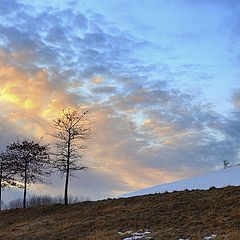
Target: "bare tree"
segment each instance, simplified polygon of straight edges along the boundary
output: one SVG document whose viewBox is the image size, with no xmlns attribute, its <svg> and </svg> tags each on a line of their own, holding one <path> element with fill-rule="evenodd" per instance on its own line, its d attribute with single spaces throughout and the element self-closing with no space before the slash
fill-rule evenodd
<svg viewBox="0 0 240 240">
<path fill-rule="evenodd" d="M 27 189 L 28 185 L 33 184 L 43 183 L 47 182 L 46 177 L 50 175 L 51 171 L 51 164 L 48 151 L 48 145 L 40 145 L 40 142 L 36 142 L 24 139 L 26 140 L 20 141 L 18 140 L 7 146 L 7 153 L 9 158 L 11 158 L 14 163 L 15 169 L 15 178 L 22 183 L 22 187 L 24 188 L 23 201 L 23 208 L 26 208 L 26 203 Z"/>
<path fill-rule="evenodd" d="M 224 160 L 223 163 L 223 165 L 224 169 L 232 167 L 231 166 L 231 165 L 229 161 L 228 160 Z"/>
<path fill-rule="evenodd" d="M 13 162 L 5 152 L 2 152 L 0 155 L 0 212 L 2 208 L 2 191 L 5 187 L 16 186 L 17 186 L 17 184 L 14 180 L 15 168 L 15 166 Z"/>
<path fill-rule="evenodd" d="M 64 204 L 68 205 L 68 188 L 70 176 L 72 176 L 75 171 L 85 170 L 88 168 L 82 165 L 79 161 L 83 155 L 83 150 L 86 149 L 86 145 L 83 145 L 83 141 L 84 141 L 90 138 L 92 131 L 91 125 L 87 117 L 90 110 L 83 111 L 79 108 L 70 109 L 62 110 L 62 114 L 52 123 L 55 129 L 55 133 L 50 134 L 57 139 L 55 144 L 56 148 L 55 154 L 54 165 L 57 171 L 61 173 L 61 176 L 65 176 Z"/>
</svg>

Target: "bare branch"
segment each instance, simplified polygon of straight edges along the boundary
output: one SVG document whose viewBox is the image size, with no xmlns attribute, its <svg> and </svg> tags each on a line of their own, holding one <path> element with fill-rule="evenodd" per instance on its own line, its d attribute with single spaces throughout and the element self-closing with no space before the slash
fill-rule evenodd
<svg viewBox="0 0 240 240">
<path fill-rule="evenodd" d="M 51 154 L 54 158 L 54 168 L 59 171 L 60 174 L 66 178 L 65 189 L 65 205 L 68 201 L 68 190 L 69 176 L 73 176 L 73 172 L 84 170 L 87 170 L 87 167 L 80 164 L 79 160 L 83 157 L 83 151 L 88 147 L 82 144 L 82 141 L 86 141 L 87 139 L 91 138 L 92 131 L 91 126 L 87 117 L 89 110 L 82 111 L 79 107 L 74 109 L 70 109 L 70 108 L 63 110 L 61 116 L 54 120 L 53 125 L 56 132 L 49 134 L 56 139 L 55 148 L 55 152 Z"/>
</svg>

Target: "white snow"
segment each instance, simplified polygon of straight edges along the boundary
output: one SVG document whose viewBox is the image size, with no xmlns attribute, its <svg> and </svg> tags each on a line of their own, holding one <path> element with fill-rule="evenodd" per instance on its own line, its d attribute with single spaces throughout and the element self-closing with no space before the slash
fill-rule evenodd
<svg viewBox="0 0 240 240">
<path fill-rule="evenodd" d="M 216 238 L 218 236 L 215 234 L 210 235 L 212 236 L 204 237 L 204 240 L 212 240 Z"/>
<path fill-rule="evenodd" d="M 125 240 L 132 240 L 147 239 L 151 240 L 153 238 L 149 235 L 152 233 L 148 230 L 146 230 L 144 231 L 140 230 L 134 233 L 132 231 L 128 231 L 123 233 L 122 232 L 118 232 L 119 235 L 123 235 L 128 234 L 133 236 L 130 237 L 126 237 L 122 239 Z"/>
<path fill-rule="evenodd" d="M 136 232 L 130 231 L 122 232 L 118 232 L 118 234 L 122 236 L 126 235 L 130 235 L 127 237 L 123 237 L 122 240 L 137 240 L 141 239 L 148 240 L 153 240 L 153 237 L 151 237 L 151 232 L 148 230 L 147 229 L 143 231 L 142 229 Z M 216 234 L 212 234 L 212 235 L 204 237 L 203 240 L 212 240 L 216 239 L 217 235 Z M 190 240 L 190 238 L 182 239 L 184 238 L 180 238 L 177 240 Z"/>
<path fill-rule="evenodd" d="M 240 186 L 240 166 L 236 166 L 224 169 L 223 169 L 199 176 L 191 178 L 165 184 L 159 185 L 152 187 L 133 192 L 128 193 L 121 196 L 126 198 L 128 197 L 144 195 L 149 194 L 169 192 L 185 190 L 187 189 L 190 190 L 198 189 L 202 190 L 206 190 L 212 187 L 220 188 L 228 186 Z"/>
</svg>

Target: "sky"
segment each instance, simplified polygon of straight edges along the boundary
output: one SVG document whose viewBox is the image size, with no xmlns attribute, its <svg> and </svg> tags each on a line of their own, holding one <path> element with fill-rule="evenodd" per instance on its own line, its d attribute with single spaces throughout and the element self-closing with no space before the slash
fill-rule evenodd
<svg viewBox="0 0 240 240">
<path fill-rule="evenodd" d="M 120 0 L 48 0 L 0 0 L 0 6 L 0 147 L 3 151 L 9 142 L 22 138 L 38 139 L 43 136 L 44 141 L 51 142 L 47 132 L 51 131 L 51 123 L 65 107 L 80 106 L 91 109 L 90 119 L 93 124 L 94 132 L 93 138 L 87 142 L 88 148 L 82 161 L 89 167 L 89 171 L 80 172 L 76 178 L 71 179 L 70 190 L 71 195 L 86 196 L 95 199 L 118 196 L 124 193 L 155 185 L 190 177 L 222 168 L 224 159 L 234 164 L 239 162 L 240 114 L 240 88 L 239 73 L 240 53 L 239 40 L 240 2 L 236 0 L 209 1 L 205 0 Z M 51 194 L 55 196 L 63 193 L 63 179 L 53 176 L 51 185 L 38 186 L 38 188 L 30 187 L 30 194 Z M 6 190 L 4 196 L 5 202 L 20 195 L 20 191 Z"/>
</svg>

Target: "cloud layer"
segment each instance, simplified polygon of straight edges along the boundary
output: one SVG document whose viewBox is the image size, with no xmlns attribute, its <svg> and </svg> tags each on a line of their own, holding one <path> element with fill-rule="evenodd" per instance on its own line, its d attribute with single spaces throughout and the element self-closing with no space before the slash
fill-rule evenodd
<svg viewBox="0 0 240 240">
<path fill-rule="evenodd" d="M 53 7 L 37 7 L 18 1 L 3 0 L 0 4 L 0 30 L 1 34 L 0 45 L 0 104 L 1 108 L 0 125 L 1 134 L 0 141 L 2 147 L 11 140 L 17 137 L 40 137 L 46 134 L 46 129 L 50 129 L 51 122 L 64 107 L 80 105 L 92 108 L 91 120 L 94 124 L 95 135 L 89 143 L 89 148 L 85 160 L 91 171 L 80 175 L 72 183 L 72 194 L 84 194 L 96 198 L 116 195 L 124 192 L 194 175 L 217 167 L 226 159 L 236 162 L 238 158 L 239 123 L 237 112 L 227 118 L 213 111 L 210 105 L 205 102 L 201 102 L 193 95 L 174 88 L 169 81 L 174 75 L 170 65 L 149 63 L 140 57 L 144 51 L 154 51 L 156 45 L 146 39 L 141 39 L 128 32 L 122 30 L 103 16 L 92 11 L 80 12 L 70 6 L 61 10 Z M 239 109 L 239 94 L 235 93 L 234 98 L 235 108 Z M 61 186 L 56 185 L 56 195 L 61 192 Z M 52 191 L 52 185 L 41 191 Z M 79 189 L 78 179 L 81 183 Z"/>
</svg>

